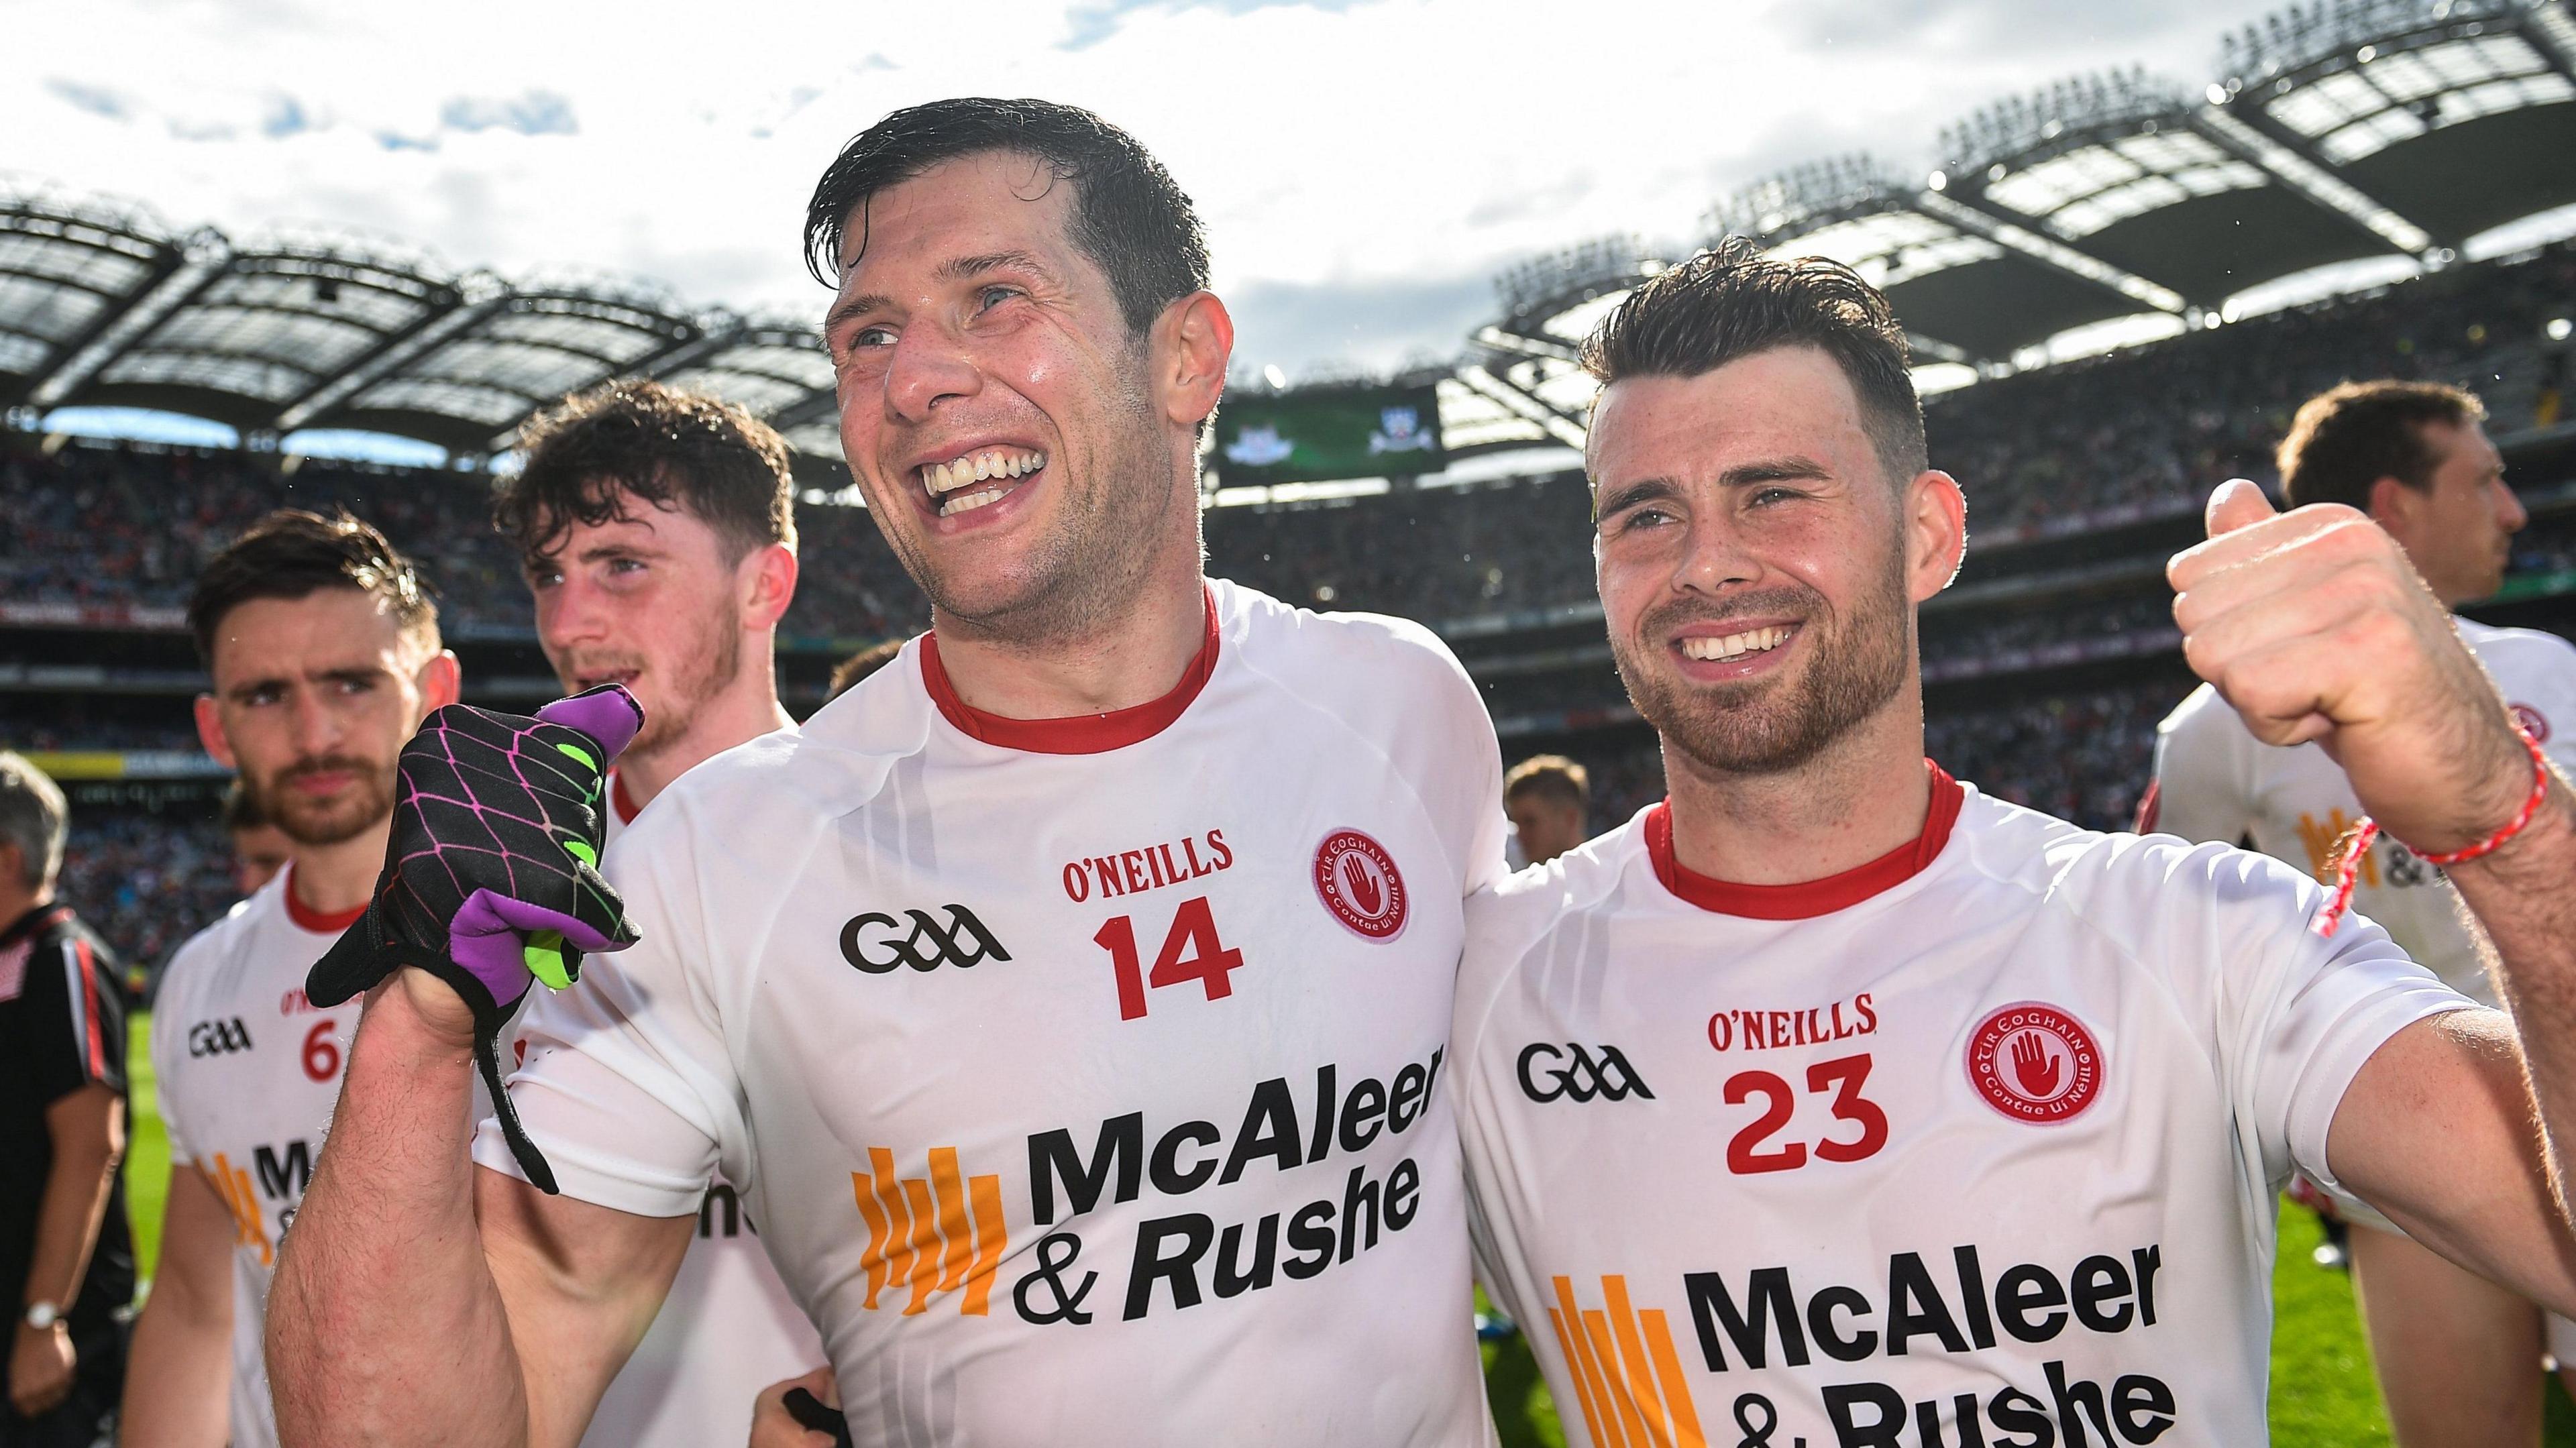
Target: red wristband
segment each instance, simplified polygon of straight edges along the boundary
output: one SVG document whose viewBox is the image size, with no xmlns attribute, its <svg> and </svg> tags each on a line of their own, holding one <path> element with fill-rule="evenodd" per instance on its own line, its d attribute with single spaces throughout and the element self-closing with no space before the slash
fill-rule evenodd
<svg viewBox="0 0 2576 1448">
<path fill-rule="evenodd" d="M 2439 868 L 2473 861 L 2495 851 L 2525 829 L 2545 799 L 2551 778 L 2547 759 L 2539 743 L 2517 722 L 2513 727 L 2533 761 L 2535 775 L 2533 788 L 2514 817 L 2496 832 L 2461 849 L 2442 853 L 2415 852 L 2418 858 Z M 2327 859 L 2332 868 L 2333 896 L 2310 928 L 2320 937 L 2332 937 L 2348 908 L 2356 886 L 2360 862 L 2381 829 L 2376 821 L 2366 816 L 2340 836 Z"/>
</svg>

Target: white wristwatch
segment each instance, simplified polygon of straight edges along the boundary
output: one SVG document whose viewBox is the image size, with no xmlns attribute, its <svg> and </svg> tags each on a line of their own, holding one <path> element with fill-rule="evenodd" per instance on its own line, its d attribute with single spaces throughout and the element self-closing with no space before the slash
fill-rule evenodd
<svg viewBox="0 0 2576 1448">
<path fill-rule="evenodd" d="M 22 1320 L 29 1327 L 40 1331 L 52 1329 L 61 1319 L 61 1311 L 55 1303 L 41 1301 L 28 1305 Z"/>
</svg>

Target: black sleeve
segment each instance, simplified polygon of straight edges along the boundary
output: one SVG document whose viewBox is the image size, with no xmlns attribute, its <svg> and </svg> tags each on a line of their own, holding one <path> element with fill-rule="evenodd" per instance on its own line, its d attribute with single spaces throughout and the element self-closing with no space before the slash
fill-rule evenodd
<svg viewBox="0 0 2576 1448">
<path fill-rule="evenodd" d="M 121 1093 L 125 1088 L 125 1029 L 117 964 L 110 952 L 78 929 L 59 931 L 35 942 L 29 958 L 24 996 L 30 1072 L 39 1102 L 48 1105 L 85 1085 L 97 1082 Z"/>
</svg>

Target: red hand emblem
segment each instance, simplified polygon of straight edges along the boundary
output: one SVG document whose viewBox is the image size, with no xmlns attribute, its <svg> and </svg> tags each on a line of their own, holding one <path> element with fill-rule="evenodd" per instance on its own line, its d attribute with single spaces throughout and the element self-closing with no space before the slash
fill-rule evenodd
<svg viewBox="0 0 2576 1448">
<path fill-rule="evenodd" d="M 2015 1077 L 2024 1092 L 2034 1100 L 2044 1100 L 2054 1095 L 2060 1080 L 2062 1063 L 2051 1056 L 2041 1032 L 2025 1031 L 2012 1041 L 2010 1051 Z"/>
<path fill-rule="evenodd" d="M 1345 855 L 1341 865 L 1344 884 L 1353 901 L 1364 915 L 1373 917 L 1380 913 L 1383 904 L 1378 884 L 1356 855 Z"/>
</svg>

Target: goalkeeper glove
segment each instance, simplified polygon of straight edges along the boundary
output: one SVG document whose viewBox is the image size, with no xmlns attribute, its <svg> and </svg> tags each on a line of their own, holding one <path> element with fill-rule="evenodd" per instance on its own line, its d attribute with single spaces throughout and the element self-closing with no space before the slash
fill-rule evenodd
<svg viewBox="0 0 2576 1448">
<path fill-rule="evenodd" d="M 619 896 L 594 868 L 603 842 L 605 770 L 641 728 L 642 709 L 622 686 L 610 684 L 547 705 L 532 718 L 454 704 L 435 710 L 402 752 L 386 863 L 367 911 L 311 969 L 305 994 L 325 1008 L 359 995 L 405 965 L 420 967 L 453 987 L 474 1014 L 476 1057 L 505 1139 L 531 1183 L 550 1195 L 559 1191 L 549 1164 L 528 1139 L 501 1081 L 496 1042 L 533 979 L 561 990 L 577 979 L 582 952 L 620 950 L 636 941 Z"/>
</svg>

